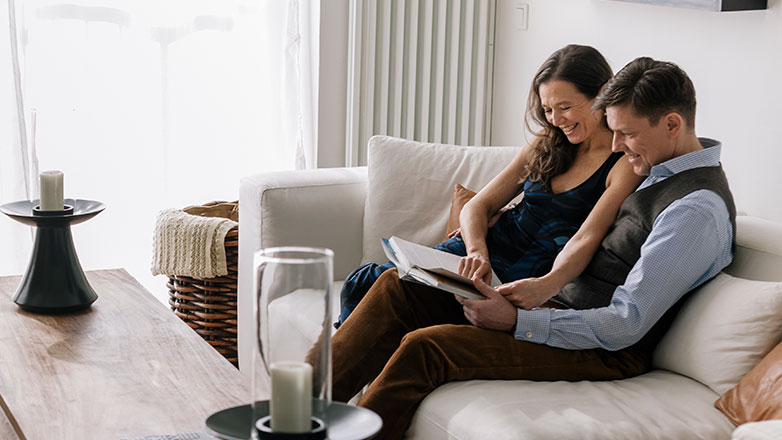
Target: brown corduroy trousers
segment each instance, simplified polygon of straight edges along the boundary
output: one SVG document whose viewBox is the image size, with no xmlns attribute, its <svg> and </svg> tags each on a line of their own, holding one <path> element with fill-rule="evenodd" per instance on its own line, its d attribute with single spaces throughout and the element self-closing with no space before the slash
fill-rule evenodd
<svg viewBox="0 0 782 440">
<path fill-rule="evenodd" d="M 384 426 L 376 439 L 401 439 L 421 401 L 438 386 L 451 381 L 478 379 L 529 380 L 551 381 L 610 380 L 626 378 L 649 371 L 650 355 L 633 348 L 612 352 L 600 349 L 580 350 L 566 350 L 518 340 L 508 333 L 483 329 L 471 325 L 464 316 L 461 305 L 449 293 L 418 284 L 399 280 L 396 269 L 385 271 L 358 306 L 333 336 L 333 400 L 348 401 L 368 383 L 372 382 L 358 403 L 380 414 Z"/>
</svg>

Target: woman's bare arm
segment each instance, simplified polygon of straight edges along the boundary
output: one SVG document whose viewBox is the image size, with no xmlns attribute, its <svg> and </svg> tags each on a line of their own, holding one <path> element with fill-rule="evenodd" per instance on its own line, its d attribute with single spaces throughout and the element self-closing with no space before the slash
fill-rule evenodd
<svg viewBox="0 0 782 440">
<path fill-rule="evenodd" d="M 490 282 L 491 276 L 491 268 L 489 260 L 489 254 L 485 239 L 487 234 L 489 219 L 519 193 L 522 184 L 521 177 L 527 162 L 531 145 L 524 146 L 513 160 L 466 204 L 460 214 L 461 235 L 465 243 L 467 255 L 460 260 L 458 273 L 469 278 L 477 276 Z"/>
</svg>

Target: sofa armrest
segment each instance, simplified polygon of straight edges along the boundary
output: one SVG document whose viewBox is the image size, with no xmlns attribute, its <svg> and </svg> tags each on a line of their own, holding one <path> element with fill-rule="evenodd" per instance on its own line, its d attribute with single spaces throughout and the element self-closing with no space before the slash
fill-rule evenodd
<svg viewBox="0 0 782 440">
<path fill-rule="evenodd" d="M 359 265 L 362 256 L 363 216 L 367 182 L 367 167 L 355 167 L 273 172 L 263 173 L 242 178 L 240 183 L 239 210 L 239 232 L 238 329 L 238 345 L 240 368 L 248 372 L 251 360 L 253 321 L 253 255 L 261 248 L 281 246 L 298 246 L 327 247 L 334 251 L 334 278 L 340 280 Z"/>
<path fill-rule="evenodd" d="M 326 247 L 335 251 L 335 279 L 343 279 L 361 261 L 364 201 L 366 196 L 367 167 L 356 167 L 274 172 L 259 174 L 243 178 L 240 184 L 240 207 L 239 211 L 240 233 L 240 266 L 242 257 L 251 258 L 258 249 L 279 246 L 301 246 Z"/>
</svg>

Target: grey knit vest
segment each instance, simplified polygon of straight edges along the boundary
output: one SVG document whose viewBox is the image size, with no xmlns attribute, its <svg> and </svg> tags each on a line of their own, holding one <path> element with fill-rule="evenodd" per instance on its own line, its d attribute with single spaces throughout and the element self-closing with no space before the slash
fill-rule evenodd
<svg viewBox="0 0 782 440">
<path fill-rule="evenodd" d="M 658 215 L 673 202 L 695 191 L 704 189 L 713 191 L 723 198 L 727 207 L 735 237 L 735 206 L 727 180 L 721 166 L 695 168 L 681 172 L 662 181 L 637 191 L 627 197 L 620 208 L 617 217 L 588 266 L 579 277 L 564 287 L 562 291 L 551 300 L 572 309 L 587 309 L 603 307 L 609 305 L 616 287 L 623 284 L 629 272 L 640 257 L 641 246 L 645 242 Z M 670 309 L 635 346 L 651 353 L 670 325 L 682 302 L 681 300 Z"/>
</svg>

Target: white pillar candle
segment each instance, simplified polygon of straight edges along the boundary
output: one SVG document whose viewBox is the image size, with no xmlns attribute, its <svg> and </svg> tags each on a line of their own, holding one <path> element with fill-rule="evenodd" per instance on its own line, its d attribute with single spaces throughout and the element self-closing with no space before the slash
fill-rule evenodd
<svg viewBox="0 0 782 440">
<path fill-rule="evenodd" d="M 62 171 L 52 170 L 50 171 L 44 171 L 40 173 L 40 189 L 41 193 L 40 202 L 40 210 L 45 211 L 60 211 L 64 209 L 63 188 L 63 175 Z"/>
<path fill-rule="evenodd" d="M 287 433 L 298 433 L 309 432 L 311 428 L 312 396 L 312 366 L 305 362 L 290 362 L 273 362 L 270 367 L 271 381 L 271 400 L 270 404 L 271 426 L 272 431 Z"/>
</svg>

